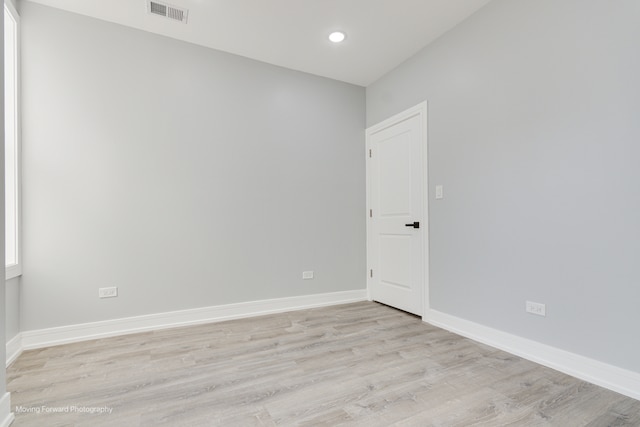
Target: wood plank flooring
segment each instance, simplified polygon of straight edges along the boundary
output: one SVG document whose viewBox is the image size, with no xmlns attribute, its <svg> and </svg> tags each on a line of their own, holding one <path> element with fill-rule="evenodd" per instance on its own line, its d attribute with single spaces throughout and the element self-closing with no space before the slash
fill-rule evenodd
<svg viewBox="0 0 640 427">
<path fill-rule="evenodd" d="M 239 320 L 96 340 L 24 352 L 8 369 L 8 385 L 16 415 L 15 427 L 28 426 L 357 426 L 640 426 L 640 402 L 420 322 L 418 318 L 376 303 L 364 302 Z M 106 413 L 89 413 L 105 407 Z"/>
</svg>

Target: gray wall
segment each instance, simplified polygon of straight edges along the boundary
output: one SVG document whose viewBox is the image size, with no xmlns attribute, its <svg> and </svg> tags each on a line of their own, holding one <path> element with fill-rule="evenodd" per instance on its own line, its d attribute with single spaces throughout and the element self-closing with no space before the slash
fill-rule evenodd
<svg viewBox="0 0 640 427">
<path fill-rule="evenodd" d="M 22 279 L 22 331 L 102 320 L 247 301 L 365 288 L 364 160 L 363 156 L 365 112 L 364 88 L 296 72 L 27 2 L 22 5 L 23 53 L 24 273 Z M 118 298 L 99 300 L 98 287 L 119 286 Z M 316 280 L 301 280 L 302 270 L 315 270 Z"/>
<path fill-rule="evenodd" d="M 5 302 L 6 309 L 5 318 L 5 337 L 7 342 L 14 338 L 20 331 L 20 278 L 18 277 L 6 281 Z"/>
<path fill-rule="evenodd" d="M 367 126 L 427 99 L 429 103 L 430 261 L 431 308 L 640 373 L 640 341 L 638 337 L 640 290 L 640 118 L 640 3 L 636 0 L 495 0 L 472 17 L 367 89 Z M 547 304 L 546 319 L 524 313 L 525 299 Z M 445 199 L 433 201 L 433 186 L 444 184 Z"/>
</svg>

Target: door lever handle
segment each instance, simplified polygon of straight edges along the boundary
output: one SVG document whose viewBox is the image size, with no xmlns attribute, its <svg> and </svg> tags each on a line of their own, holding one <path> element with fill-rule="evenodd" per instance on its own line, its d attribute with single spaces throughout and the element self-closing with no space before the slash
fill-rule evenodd
<svg viewBox="0 0 640 427">
<path fill-rule="evenodd" d="M 406 227 L 412 227 L 417 229 L 420 228 L 420 223 L 416 221 L 416 222 L 411 223 L 409 224 L 405 224 Z"/>
</svg>

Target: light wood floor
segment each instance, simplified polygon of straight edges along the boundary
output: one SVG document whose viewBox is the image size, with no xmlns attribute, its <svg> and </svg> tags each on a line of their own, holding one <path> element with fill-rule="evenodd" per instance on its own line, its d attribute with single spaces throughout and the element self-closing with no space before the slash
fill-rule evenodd
<svg viewBox="0 0 640 427">
<path fill-rule="evenodd" d="M 376 303 L 365 302 L 247 319 L 97 340 L 24 352 L 8 369 L 8 388 L 11 393 L 12 407 L 40 408 L 41 412 L 16 413 L 15 426 L 300 426 L 503 426 L 640 426 L 640 402 L 425 324 L 418 318 Z M 44 413 L 41 408 L 106 407 L 112 409 L 112 414 L 66 413 Z"/>
</svg>

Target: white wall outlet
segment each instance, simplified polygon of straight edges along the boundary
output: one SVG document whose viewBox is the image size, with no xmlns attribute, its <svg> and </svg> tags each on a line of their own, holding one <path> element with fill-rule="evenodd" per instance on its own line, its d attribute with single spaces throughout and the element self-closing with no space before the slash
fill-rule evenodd
<svg viewBox="0 0 640 427">
<path fill-rule="evenodd" d="M 436 185 L 435 190 L 435 199 L 443 199 L 444 195 L 443 194 L 443 186 L 441 185 Z"/>
<path fill-rule="evenodd" d="M 542 316 L 546 316 L 546 305 L 544 304 L 528 301 L 526 301 L 526 312 L 537 315 Z"/>
<path fill-rule="evenodd" d="M 107 287 L 103 288 L 99 288 L 99 298 L 106 298 L 117 297 L 118 292 L 118 288 L 116 287 Z"/>
<path fill-rule="evenodd" d="M 314 277 L 314 271 L 303 271 L 302 276 L 302 278 L 306 280 L 313 279 Z"/>
</svg>

